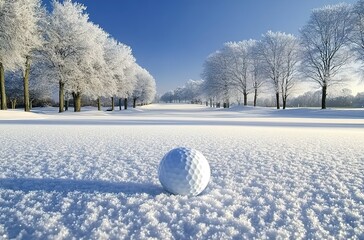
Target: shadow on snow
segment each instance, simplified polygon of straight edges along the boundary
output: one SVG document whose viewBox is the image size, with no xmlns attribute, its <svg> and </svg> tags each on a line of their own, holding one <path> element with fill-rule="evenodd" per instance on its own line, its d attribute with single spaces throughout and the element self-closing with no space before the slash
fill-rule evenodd
<svg viewBox="0 0 364 240">
<path fill-rule="evenodd" d="M 145 193 L 150 195 L 155 196 L 165 191 L 161 188 L 163 187 L 154 184 L 146 183 L 122 182 L 91 181 L 85 180 L 54 179 L 46 179 L 24 178 L 15 178 L 11 179 L 0 179 L 0 189 L 19 191 L 27 192 L 36 191 L 54 192 L 67 193 L 71 192 L 92 193 L 123 193 L 129 195 L 137 194 L 141 194 Z"/>
</svg>

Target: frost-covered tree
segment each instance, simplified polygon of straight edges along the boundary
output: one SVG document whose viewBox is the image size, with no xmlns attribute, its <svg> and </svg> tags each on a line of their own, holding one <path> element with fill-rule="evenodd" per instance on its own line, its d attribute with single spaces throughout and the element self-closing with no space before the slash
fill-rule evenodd
<svg viewBox="0 0 364 240">
<path fill-rule="evenodd" d="M 228 71 L 227 71 L 229 64 L 229 58 L 228 54 L 224 51 L 217 51 L 214 53 L 209 55 L 205 61 L 203 67 L 203 71 L 201 75 L 204 80 L 204 90 L 207 96 L 209 96 L 211 105 L 214 98 L 217 101 L 223 100 L 225 104 L 224 103 L 225 108 L 229 106 L 230 97 L 233 87 L 230 80 Z"/>
<path fill-rule="evenodd" d="M 169 91 L 163 94 L 160 98 L 161 101 L 168 103 L 172 103 L 174 100 L 174 91 L 172 90 Z"/>
<path fill-rule="evenodd" d="M 14 6 L 20 10 L 18 10 L 19 18 L 19 30 L 20 32 L 18 40 L 19 41 L 20 49 L 23 59 L 24 63 L 21 67 L 23 75 L 24 99 L 24 111 L 30 111 L 29 79 L 32 57 L 34 56 L 34 52 L 40 49 L 43 43 L 41 31 L 39 22 L 45 17 L 44 10 L 41 6 L 41 0 L 19 0 L 13 2 L 19 4 L 19 5 Z"/>
<path fill-rule="evenodd" d="M 202 80 L 195 80 L 189 79 L 182 87 L 178 87 L 174 90 L 169 91 L 164 94 L 160 97 L 161 100 L 165 102 L 171 102 L 175 101 L 182 102 L 180 101 L 189 102 L 201 102 L 201 98 L 203 94 L 204 81 Z"/>
<path fill-rule="evenodd" d="M 139 67 L 135 70 L 136 84 L 134 90 L 132 94 L 133 104 L 134 109 L 136 106 L 137 101 L 141 102 L 143 104 L 147 104 L 152 102 L 155 96 L 156 92 L 156 88 L 155 81 L 151 74 L 145 69 L 141 67 Z"/>
<path fill-rule="evenodd" d="M 49 79 L 51 76 L 44 74 L 44 71 L 50 67 L 49 65 L 49 61 L 39 56 L 36 56 L 34 60 L 33 62 L 32 60 L 32 68 L 30 72 L 29 87 L 29 95 L 30 109 L 32 108 L 33 104 L 33 102 L 44 102 L 42 103 L 50 102 L 52 98 L 52 94 L 53 88 L 52 84 L 50 84 Z"/>
<path fill-rule="evenodd" d="M 284 108 L 286 101 L 288 94 L 289 96 L 289 91 L 293 82 L 293 74 L 298 62 L 296 53 L 297 49 L 296 39 L 293 35 L 279 32 L 268 31 L 257 44 L 257 49 L 256 53 L 260 60 L 262 64 L 262 69 L 263 73 L 270 81 L 272 83 L 276 98 L 276 106 L 278 110 L 280 107 L 280 94 L 282 92 Z"/>
<path fill-rule="evenodd" d="M 135 58 L 131 55 L 131 50 L 128 46 L 127 49 L 126 53 L 128 53 L 123 57 L 125 57 L 123 62 L 124 70 L 124 78 L 120 78 L 119 83 L 117 87 L 117 95 L 120 99 L 124 99 L 124 109 L 127 109 L 128 104 L 128 100 L 132 95 L 134 90 L 135 90 L 137 79 L 137 75 L 136 77 L 137 70 L 141 67 L 135 62 Z M 121 102 L 120 105 L 121 107 Z"/>
<path fill-rule="evenodd" d="M 201 100 L 200 97 L 202 94 L 202 88 L 204 81 L 202 80 L 193 80 L 191 79 L 187 81 L 183 88 L 184 88 L 185 93 L 184 94 L 185 98 L 193 102 L 199 101 Z"/>
<path fill-rule="evenodd" d="M 49 17 L 49 23 L 46 27 L 46 42 L 44 48 L 44 55 L 50 63 L 51 68 L 45 69 L 44 74 L 48 74 L 53 81 L 59 84 L 59 112 L 64 112 L 65 85 L 74 79 L 76 79 L 82 74 L 78 65 L 78 60 L 86 57 L 85 54 L 89 49 L 85 43 L 88 42 L 88 16 L 85 12 L 85 7 L 81 4 L 73 3 L 69 0 L 66 0 L 62 3 L 57 1 L 53 1 L 52 6 L 52 11 Z"/>
<path fill-rule="evenodd" d="M 345 4 L 340 4 L 336 5 L 331 5 L 316 9 L 312 11 L 310 18 L 306 25 L 300 30 L 301 36 L 301 47 L 303 52 L 302 65 L 302 71 L 306 77 L 319 84 L 322 89 L 322 96 L 321 105 L 322 109 L 326 109 L 326 104 L 327 90 L 330 85 L 342 81 L 342 79 L 336 79 L 335 77 L 343 66 L 347 63 L 350 57 L 350 54 L 347 50 L 346 45 L 349 41 L 349 37 L 353 27 L 351 15 L 351 5 Z"/>
<path fill-rule="evenodd" d="M 285 41 L 286 39 L 286 45 L 284 49 L 284 54 L 283 71 L 280 85 L 282 98 L 283 109 L 285 109 L 287 104 L 287 100 L 291 93 L 297 81 L 298 76 L 297 75 L 299 63 L 299 53 L 300 55 L 299 43 L 297 39 L 292 35 L 287 35 Z"/>
<path fill-rule="evenodd" d="M 257 99 L 259 92 L 260 88 L 262 87 L 265 82 L 265 79 L 263 74 L 263 65 L 261 60 L 259 57 L 257 46 L 257 42 L 256 41 L 250 46 L 249 51 L 249 55 L 250 63 L 251 67 L 250 72 L 252 80 L 251 80 L 253 91 L 254 91 L 253 104 L 254 108 L 257 104 Z"/>
<path fill-rule="evenodd" d="M 108 35 L 99 27 L 91 22 L 87 22 L 83 29 L 86 31 L 87 39 L 83 43 L 74 63 L 76 67 L 75 71 L 76 75 L 68 79 L 67 83 L 65 86 L 66 90 L 72 93 L 76 112 L 81 111 L 81 97 L 86 96 L 92 99 L 96 99 L 105 92 L 105 88 L 113 83 L 110 73 L 106 70 L 106 62 L 104 56 L 104 46 Z"/>
<path fill-rule="evenodd" d="M 24 70 L 25 89 L 27 87 L 27 77 L 29 73 L 30 56 L 33 49 L 40 44 L 40 35 L 38 31 L 38 19 L 42 16 L 41 9 L 40 0 L 19 0 L 15 1 L 11 0 L 1 0 L 0 3 L 0 76 L 1 102 L 1 109 L 6 109 L 7 107 L 6 102 L 5 81 L 4 70 L 15 70 L 21 68 Z"/>
<path fill-rule="evenodd" d="M 11 104 L 11 108 L 14 109 L 16 108 L 17 104 L 22 103 L 23 94 L 23 90 L 22 86 L 23 82 L 21 71 L 17 71 L 13 72 L 9 71 L 6 72 L 6 77 L 8 80 L 7 82 L 6 80 L 7 97 Z"/>
<path fill-rule="evenodd" d="M 106 91 L 107 95 L 103 95 L 105 96 L 112 97 L 112 102 L 114 96 L 118 96 L 121 100 L 121 98 L 127 99 L 131 94 L 134 88 L 135 83 L 134 79 L 134 69 L 136 64 L 130 47 L 116 41 L 115 39 L 109 38 L 105 46 L 105 58 L 107 65 L 107 70 L 110 74 L 112 79 L 113 79 L 113 83 L 109 85 L 109 90 Z M 121 102 L 119 104 L 121 107 Z"/>
<path fill-rule="evenodd" d="M 13 2 L 9 0 L 0 0 L 0 63 L 0 84 L 1 102 L 0 109 L 5 110 L 7 109 L 7 101 L 5 87 L 5 70 L 15 70 L 22 59 L 18 46 L 16 41 L 18 33 L 17 29 L 16 10 L 13 6 Z"/>
<path fill-rule="evenodd" d="M 69 0 L 66 0 L 62 3 L 55 1 L 53 3 L 53 10 L 49 17 L 49 24 L 47 25 L 46 36 L 47 40 L 44 49 L 44 54 L 50 63 L 51 67 L 45 73 L 52 76 L 54 82 L 58 82 L 59 88 L 59 112 L 64 111 L 64 105 L 65 93 L 71 94 L 74 101 L 75 111 L 81 111 L 81 96 L 86 96 L 92 99 L 96 99 L 101 96 L 105 96 L 112 95 L 112 91 L 116 88 L 116 84 L 107 62 L 108 58 L 107 50 L 108 42 L 108 34 L 98 26 L 89 21 L 88 16 L 85 12 L 85 7 L 77 3 L 73 3 Z"/>
<path fill-rule="evenodd" d="M 245 107 L 247 104 L 247 98 L 249 93 L 251 89 L 251 83 L 252 79 L 251 72 L 251 64 L 249 52 L 251 47 L 255 44 L 255 40 L 246 40 L 238 42 L 230 42 L 226 43 L 222 51 L 225 51 L 228 58 L 228 62 L 226 72 L 228 73 L 228 77 L 235 89 L 239 91 L 243 96 Z"/>
</svg>

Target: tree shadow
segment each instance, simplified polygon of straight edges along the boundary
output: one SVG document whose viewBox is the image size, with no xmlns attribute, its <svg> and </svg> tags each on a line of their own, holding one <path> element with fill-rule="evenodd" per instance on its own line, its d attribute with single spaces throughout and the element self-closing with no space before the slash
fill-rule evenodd
<svg viewBox="0 0 364 240">
<path fill-rule="evenodd" d="M 94 193 L 122 193 L 130 195 L 136 194 L 140 194 L 145 193 L 150 195 L 155 196 L 164 192 L 163 188 L 155 184 L 149 183 L 123 182 L 92 181 L 86 180 L 55 179 L 47 179 L 25 178 L 9 178 L 5 179 L 0 179 L 0 189 L 6 189 L 10 190 L 27 192 L 34 191 L 56 192 L 65 193 L 71 192 Z"/>
</svg>

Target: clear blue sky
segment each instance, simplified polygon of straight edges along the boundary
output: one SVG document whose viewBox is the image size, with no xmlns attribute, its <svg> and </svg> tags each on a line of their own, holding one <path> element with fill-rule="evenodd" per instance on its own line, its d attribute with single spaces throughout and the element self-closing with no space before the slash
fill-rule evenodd
<svg viewBox="0 0 364 240">
<path fill-rule="evenodd" d="M 133 53 L 137 60 L 138 64 L 147 69 L 155 77 L 157 84 L 157 91 L 161 94 L 182 85 L 189 79 L 199 80 L 203 62 L 209 54 L 221 48 L 224 42 L 248 39 L 259 39 L 261 35 L 269 30 L 290 33 L 297 35 L 298 29 L 306 23 L 309 17 L 311 9 L 329 4 L 336 4 L 344 1 L 336 0 L 108 0 L 104 1 L 96 0 L 78 0 L 85 5 L 91 21 L 99 25 L 116 39 L 132 47 Z M 354 3 L 354 0 L 343 0 L 348 3 Z M 44 0 L 47 4 L 50 0 Z"/>
</svg>

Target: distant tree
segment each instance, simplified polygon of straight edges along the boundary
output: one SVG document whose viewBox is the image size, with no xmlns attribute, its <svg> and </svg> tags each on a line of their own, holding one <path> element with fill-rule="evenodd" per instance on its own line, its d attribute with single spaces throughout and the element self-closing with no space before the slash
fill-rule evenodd
<svg viewBox="0 0 364 240">
<path fill-rule="evenodd" d="M 136 85 L 132 94 L 133 104 L 133 108 L 137 107 L 136 106 L 137 101 L 139 101 L 143 104 L 148 104 L 152 102 L 155 96 L 156 92 L 156 90 L 155 81 L 151 74 L 145 69 L 144 68 L 138 67 L 136 70 L 135 74 L 137 81 L 136 80 Z"/>
<path fill-rule="evenodd" d="M 172 103 L 174 99 L 174 92 L 175 91 L 171 90 L 169 91 L 168 91 L 161 96 L 160 100 L 167 103 Z"/>
<path fill-rule="evenodd" d="M 354 99 L 353 101 L 353 105 L 354 107 L 358 107 L 363 108 L 364 106 L 364 92 L 360 92 L 362 93 L 357 93 L 357 94 Z"/>
<path fill-rule="evenodd" d="M 320 101 L 322 92 L 319 90 L 317 91 L 309 91 L 304 93 L 304 94 L 294 97 L 290 102 L 290 106 L 295 107 L 319 107 L 320 105 Z"/>
<path fill-rule="evenodd" d="M 257 44 L 257 49 L 256 53 L 260 60 L 262 64 L 262 70 L 264 75 L 269 79 L 273 86 L 276 98 L 276 105 L 277 109 L 280 109 L 280 93 L 282 94 L 283 100 L 283 108 L 285 108 L 288 95 L 294 81 L 294 78 L 293 78 L 296 67 L 298 61 L 296 51 L 297 53 L 297 48 L 296 39 L 293 35 L 279 32 L 274 32 L 268 31 Z"/>
<path fill-rule="evenodd" d="M 34 58 L 34 61 L 32 61 L 32 68 L 30 72 L 29 87 L 29 106 L 31 110 L 34 102 L 42 105 L 53 102 L 52 97 L 52 84 L 49 83 L 48 75 L 43 74 L 45 69 L 49 68 L 49 62 L 40 57 L 37 54 Z"/>
<path fill-rule="evenodd" d="M 12 72 L 8 71 L 6 74 L 6 78 L 10 80 L 6 82 L 7 95 L 9 100 L 11 104 L 11 108 L 14 109 L 16 108 L 17 104 L 21 103 L 22 105 L 23 91 L 22 87 L 23 81 L 21 71 Z"/>
<path fill-rule="evenodd" d="M 230 96 L 233 88 L 233 84 L 231 83 L 231 79 L 229 78 L 229 74 L 227 70 L 229 65 L 229 56 L 226 52 L 222 51 L 217 51 L 214 53 L 209 55 L 205 62 L 204 61 L 203 71 L 201 75 L 204 80 L 204 89 L 207 96 L 209 96 L 211 103 L 214 97 L 217 101 L 222 100 L 224 101 L 224 106 L 229 107 Z M 219 106 L 219 103 L 216 104 Z"/>
<path fill-rule="evenodd" d="M 134 73 L 136 66 L 135 59 L 132 54 L 131 48 L 111 38 L 109 38 L 105 46 L 105 59 L 107 64 L 106 69 L 110 74 L 110 78 L 113 79 L 113 82 L 107 83 L 103 82 L 107 85 L 108 90 L 105 91 L 105 94 L 112 97 L 117 96 L 121 99 L 122 98 L 126 99 L 130 96 L 134 89 L 135 84 L 135 80 Z"/>
<path fill-rule="evenodd" d="M 337 5 L 331 5 L 316 9 L 312 11 L 310 18 L 306 25 L 300 30 L 301 36 L 301 47 L 303 52 L 302 65 L 302 71 L 306 77 L 319 84 L 322 89 L 322 96 L 321 105 L 322 109 L 326 109 L 326 100 L 328 87 L 338 82 L 342 81 L 342 79 L 335 79 L 335 77 L 342 67 L 347 63 L 350 58 L 350 54 L 347 50 L 346 45 L 348 42 L 353 27 L 351 15 L 351 6 L 347 4 L 339 4 Z"/>
<path fill-rule="evenodd" d="M 191 79 L 187 81 L 184 86 L 185 91 L 185 95 L 186 99 L 192 102 L 201 102 L 200 97 L 202 93 L 202 89 L 203 81 L 201 80 L 193 80 Z"/>
<path fill-rule="evenodd" d="M 185 91 L 184 87 L 180 87 L 182 86 L 178 87 L 174 90 L 174 98 L 177 102 L 181 103 L 180 102 L 185 100 Z"/>
</svg>

